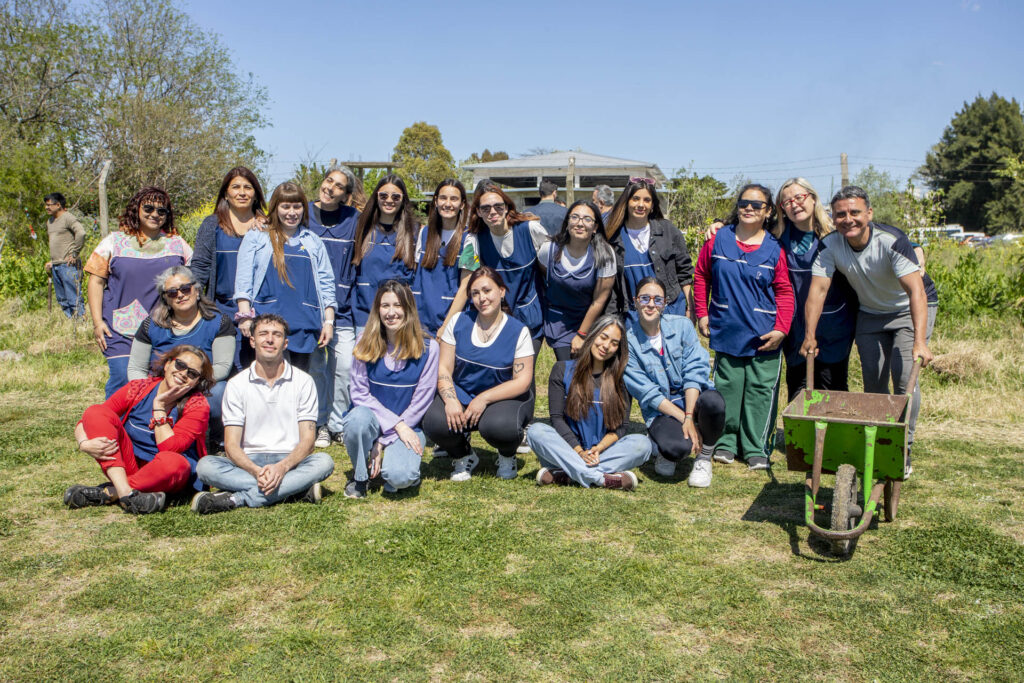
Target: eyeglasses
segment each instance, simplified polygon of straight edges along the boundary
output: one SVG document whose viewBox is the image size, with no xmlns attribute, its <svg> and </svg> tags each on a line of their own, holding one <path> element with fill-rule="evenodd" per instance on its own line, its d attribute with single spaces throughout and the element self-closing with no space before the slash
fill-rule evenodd
<svg viewBox="0 0 1024 683">
<path fill-rule="evenodd" d="M 786 200 L 781 202 L 781 206 L 785 208 L 789 206 L 793 206 L 798 204 L 802 204 L 806 198 L 811 195 L 808 193 L 803 193 L 794 196 Z"/>
<path fill-rule="evenodd" d="M 638 295 L 636 299 L 641 306 L 645 306 L 653 304 L 656 308 L 661 308 L 665 306 L 665 296 Z"/>
<path fill-rule="evenodd" d="M 595 221 L 593 217 L 576 214 L 571 214 L 568 219 L 570 223 L 582 223 L 583 225 L 588 227 L 594 225 Z"/>
<path fill-rule="evenodd" d="M 503 203 L 497 203 L 499 204 L 485 205 L 480 205 L 478 208 L 478 212 L 483 216 L 489 215 L 492 211 L 502 216 L 507 211 L 508 207 Z"/>
<path fill-rule="evenodd" d="M 629 177 L 629 183 L 634 184 L 645 184 L 653 188 L 655 184 L 655 180 L 651 178 L 643 177 Z"/>
<path fill-rule="evenodd" d="M 150 214 L 155 213 L 160 217 L 164 217 L 168 215 L 169 211 L 164 207 L 158 207 L 154 205 L 150 204 L 146 204 L 141 207 L 144 213 Z"/>
<path fill-rule="evenodd" d="M 402 193 L 392 193 L 380 192 L 377 196 L 379 201 L 382 202 L 386 201 L 390 198 L 391 202 L 398 202 L 402 201 L 403 197 Z"/>
<path fill-rule="evenodd" d="M 759 200 L 742 199 L 737 201 L 737 208 L 741 209 L 751 207 L 757 210 L 761 210 L 767 206 L 767 202 Z"/>
<path fill-rule="evenodd" d="M 195 283 L 187 283 L 179 286 L 179 287 L 164 289 L 163 294 L 171 298 L 175 298 L 178 296 L 179 292 L 187 296 L 191 294 L 194 287 Z"/>
<path fill-rule="evenodd" d="M 195 380 L 199 379 L 201 376 L 201 372 L 194 369 L 178 358 L 174 358 L 174 366 L 177 371 L 181 372 L 185 372 L 190 379 Z"/>
</svg>

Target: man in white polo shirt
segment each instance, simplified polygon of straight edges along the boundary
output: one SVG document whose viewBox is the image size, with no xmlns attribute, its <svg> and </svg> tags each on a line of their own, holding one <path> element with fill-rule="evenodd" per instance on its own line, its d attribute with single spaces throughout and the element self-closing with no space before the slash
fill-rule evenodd
<svg viewBox="0 0 1024 683">
<path fill-rule="evenodd" d="M 249 368 L 230 379 L 224 392 L 222 413 L 226 456 L 207 456 L 201 459 L 197 468 L 198 477 L 204 484 L 221 489 L 218 493 L 203 491 L 194 496 L 191 506 L 194 511 L 205 514 L 227 511 L 240 506 L 263 507 L 295 497 L 316 504 L 321 498 L 320 482 L 330 476 L 335 465 L 327 453 L 313 451 L 318 411 L 317 395 L 314 382 L 310 376 L 283 360 L 287 344 L 288 326 L 284 319 L 274 314 L 264 314 L 256 317 L 252 325 L 250 341 L 255 349 L 255 360 Z"/>
</svg>

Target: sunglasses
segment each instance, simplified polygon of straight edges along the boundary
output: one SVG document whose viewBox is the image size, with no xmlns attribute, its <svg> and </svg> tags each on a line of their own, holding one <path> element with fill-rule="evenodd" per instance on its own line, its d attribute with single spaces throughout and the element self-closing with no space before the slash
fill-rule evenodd
<svg viewBox="0 0 1024 683">
<path fill-rule="evenodd" d="M 165 289 L 162 294 L 171 298 L 175 298 L 178 296 L 179 292 L 187 296 L 191 294 L 196 283 L 187 283 L 177 287 Z"/>
<path fill-rule="evenodd" d="M 154 205 L 150 204 L 146 204 L 141 207 L 144 213 L 151 214 L 156 213 L 158 216 L 163 217 L 167 216 L 169 212 L 165 207 L 158 207 Z"/>
<path fill-rule="evenodd" d="M 629 183 L 634 184 L 645 184 L 653 188 L 655 184 L 655 180 L 651 178 L 645 177 L 629 177 Z"/>
<path fill-rule="evenodd" d="M 198 380 L 201 376 L 201 372 L 194 369 L 189 366 L 183 361 L 175 357 L 174 362 L 175 370 L 186 373 L 189 378 L 193 380 Z"/>
<path fill-rule="evenodd" d="M 503 203 L 497 203 L 499 204 L 485 205 L 480 205 L 478 208 L 478 212 L 483 216 L 489 215 L 492 211 L 500 215 L 506 213 L 508 207 Z"/>
<path fill-rule="evenodd" d="M 398 202 L 402 201 L 403 197 L 402 193 L 392 193 L 380 192 L 377 196 L 379 201 L 383 202 L 389 199 L 393 202 Z"/>
<path fill-rule="evenodd" d="M 665 307 L 665 297 L 661 296 L 639 295 L 637 298 L 637 302 L 642 306 L 646 306 L 652 304 L 659 308 Z"/>
<path fill-rule="evenodd" d="M 767 202 L 759 200 L 742 199 L 737 201 L 737 208 L 741 209 L 750 207 L 756 210 L 761 210 L 767 206 Z"/>
</svg>

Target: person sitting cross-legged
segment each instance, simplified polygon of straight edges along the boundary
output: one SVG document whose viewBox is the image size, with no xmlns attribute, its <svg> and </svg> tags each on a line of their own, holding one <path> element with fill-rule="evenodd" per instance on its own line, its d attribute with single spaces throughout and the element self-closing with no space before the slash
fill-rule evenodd
<svg viewBox="0 0 1024 683">
<path fill-rule="evenodd" d="M 191 506 L 194 511 L 205 514 L 227 511 L 240 506 L 261 507 L 272 505 L 296 496 L 313 503 L 319 502 L 321 496 L 320 483 L 333 473 L 334 463 L 329 454 L 313 451 L 318 410 L 317 396 L 313 379 L 283 359 L 289 330 L 286 321 L 276 314 L 260 314 L 254 319 L 249 336 L 257 357 L 250 367 L 229 380 L 224 396 L 222 413 L 226 456 L 206 456 L 196 469 L 202 482 L 221 490 L 216 493 L 205 491 L 194 495 Z"/>
</svg>

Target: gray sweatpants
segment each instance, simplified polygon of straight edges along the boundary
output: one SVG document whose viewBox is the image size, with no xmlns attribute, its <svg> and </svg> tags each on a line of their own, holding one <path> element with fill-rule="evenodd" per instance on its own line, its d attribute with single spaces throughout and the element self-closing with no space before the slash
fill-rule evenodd
<svg viewBox="0 0 1024 683">
<path fill-rule="evenodd" d="M 894 394 L 905 394 L 913 365 L 914 327 L 909 309 L 903 312 L 887 314 L 858 313 L 855 338 L 862 366 L 864 390 L 870 393 L 890 393 L 890 375 Z M 918 382 L 912 398 L 909 424 L 908 443 L 912 443 L 920 406 L 920 390 Z M 937 310 L 937 305 L 928 305 L 926 340 L 930 341 Z"/>
</svg>

